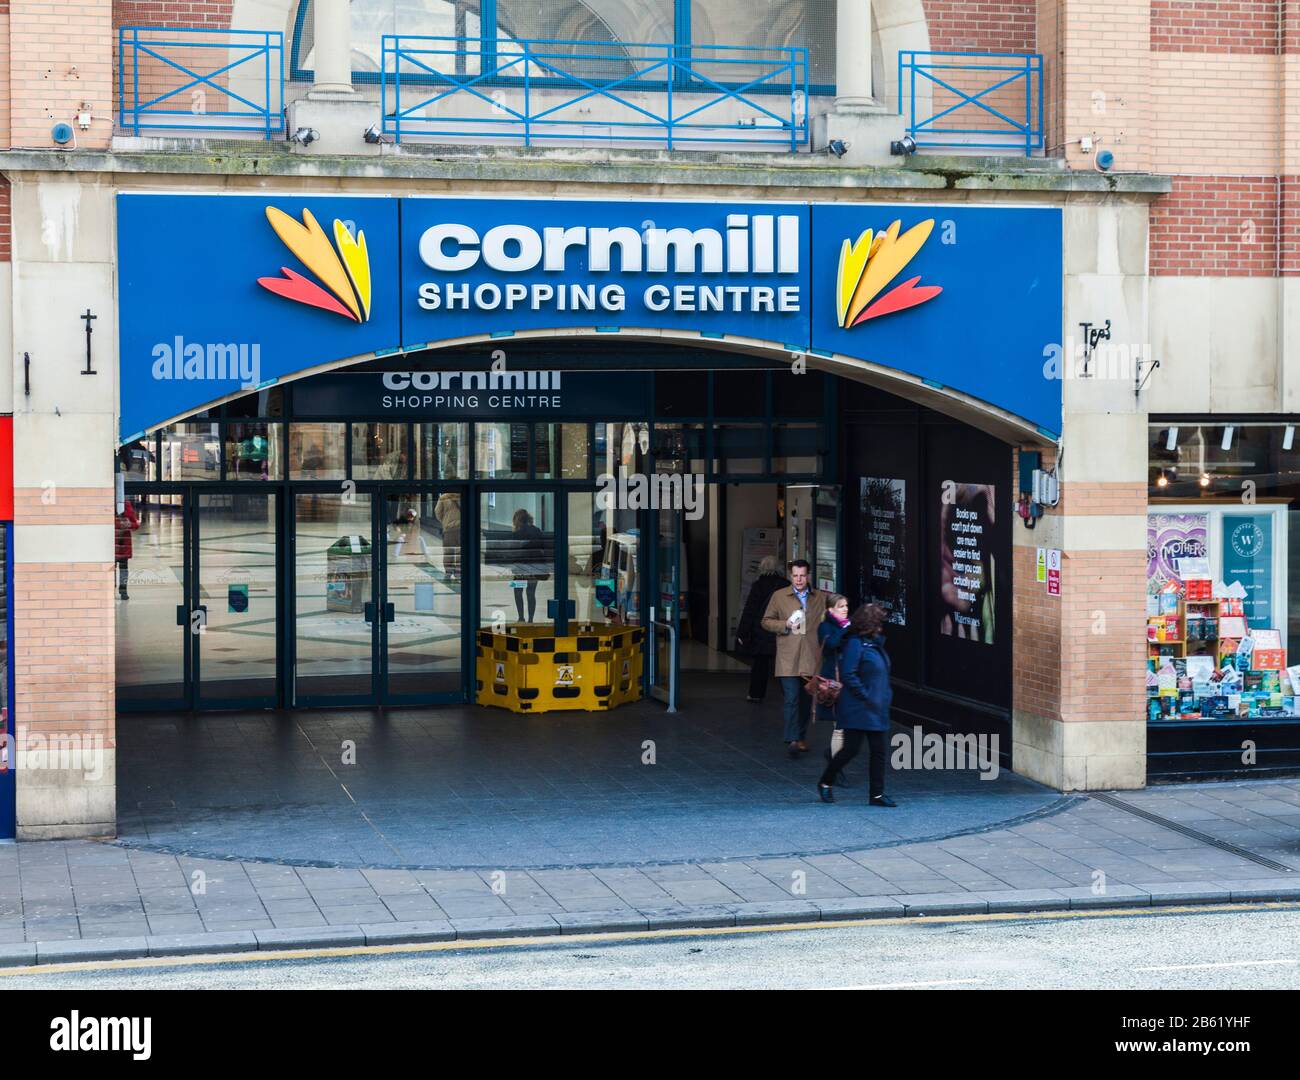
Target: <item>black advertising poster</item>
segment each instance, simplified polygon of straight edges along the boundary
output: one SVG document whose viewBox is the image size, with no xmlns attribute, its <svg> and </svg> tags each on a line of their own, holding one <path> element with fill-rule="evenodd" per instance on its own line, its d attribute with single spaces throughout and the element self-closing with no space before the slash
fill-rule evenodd
<svg viewBox="0 0 1300 1080">
<path fill-rule="evenodd" d="M 901 479 L 862 477 L 860 481 L 860 500 L 863 552 L 860 568 L 859 592 L 864 602 L 880 604 L 889 614 L 889 622 L 902 626 L 906 625 L 907 605 L 905 574 L 905 551 L 906 517 L 905 481 Z"/>
<path fill-rule="evenodd" d="M 946 480 L 940 483 L 940 568 L 939 583 L 942 615 L 940 622 L 941 634 L 991 645 L 995 642 L 996 578 L 991 536 L 996 506 L 995 485 L 964 483 Z"/>
</svg>

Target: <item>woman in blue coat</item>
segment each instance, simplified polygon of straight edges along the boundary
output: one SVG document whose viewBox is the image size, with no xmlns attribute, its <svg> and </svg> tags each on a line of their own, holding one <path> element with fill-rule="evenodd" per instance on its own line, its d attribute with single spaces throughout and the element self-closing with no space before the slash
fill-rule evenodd
<svg viewBox="0 0 1300 1080">
<path fill-rule="evenodd" d="M 892 690 L 890 682 L 890 660 L 884 648 L 883 630 L 887 616 L 883 608 L 875 604 L 863 604 L 852 614 L 841 650 L 840 669 L 843 688 L 836 705 L 837 729 L 843 730 L 843 744 L 832 757 L 818 784 L 819 795 L 824 802 L 834 802 L 833 787 L 842 768 L 858 754 L 865 739 L 869 748 L 870 806 L 893 807 L 898 805 L 884 794 L 884 783 Z"/>
</svg>

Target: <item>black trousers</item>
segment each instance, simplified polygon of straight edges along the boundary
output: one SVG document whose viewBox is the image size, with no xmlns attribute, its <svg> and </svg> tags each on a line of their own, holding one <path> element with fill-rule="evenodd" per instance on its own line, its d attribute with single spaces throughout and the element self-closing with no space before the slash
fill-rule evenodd
<svg viewBox="0 0 1300 1080">
<path fill-rule="evenodd" d="M 824 785 L 834 786 L 841 769 L 857 756 L 865 738 L 869 748 L 869 791 L 871 799 L 884 794 L 884 786 L 888 731 L 865 731 L 857 729 L 843 729 L 843 746 L 831 759 L 819 782 Z"/>
<path fill-rule="evenodd" d="M 748 696 L 758 700 L 764 700 L 768 684 L 774 668 L 774 655 L 755 655 L 752 659 L 749 682 Z"/>
<path fill-rule="evenodd" d="M 528 580 L 524 589 L 513 589 L 519 622 L 532 622 L 536 611 L 536 597 L 538 586 L 538 580 Z M 527 617 L 525 617 L 525 592 L 527 600 Z"/>
</svg>

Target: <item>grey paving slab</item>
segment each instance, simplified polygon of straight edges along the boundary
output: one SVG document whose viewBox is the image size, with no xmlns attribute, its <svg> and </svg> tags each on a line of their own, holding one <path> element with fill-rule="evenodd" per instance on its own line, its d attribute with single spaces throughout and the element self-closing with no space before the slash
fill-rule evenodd
<svg viewBox="0 0 1300 1080">
<path fill-rule="evenodd" d="M 362 924 L 361 929 L 365 936 L 367 945 L 404 944 L 445 941 L 450 941 L 456 939 L 456 931 L 451 922 L 446 920 L 428 920 L 420 921 Z"/>
<path fill-rule="evenodd" d="M 211 933 L 207 932 L 152 935 L 146 938 L 149 956 L 168 956 L 244 952 L 255 951 L 259 948 L 257 939 L 253 931 Z"/>
<path fill-rule="evenodd" d="M 555 917 L 548 916 L 518 916 L 451 919 L 458 939 L 466 939 L 523 936 L 544 936 L 560 934 L 560 926 Z"/>
<path fill-rule="evenodd" d="M 905 913 L 905 907 L 901 901 L 883 897 L 844 897 L 819 899 L 816 904 L 824 921 L 846 920 L 850 919 L 903 917 Z"/>
<path fill-rule="evenodd" d="M 35 943 L 5 943 L 0 945 L 0 967 L 18 967 L 34 965 L 37 961 L 37 951 Z"/>
<path fill-rule="evenodd" d="M 733 908 L 714 905 L 698 905 L 661 908 L 642 909 L 642 913 L 648 920 L 649 929 L 698 928 L 734 926 L 736 922 L 736 916 Z"/>
<path fill-rule="evenodd" d="M 983 914 L 988 912 L 988 900 L 971 893 L 950 893 L 912 894 L 893 897 L 904 905 L 904 914 L 909 917 L 966 914 Z"/>
<path fill-rule="evenodd" d="M 86 961 L 135 958 L 149 956 L 146 936 L 95 940 L 36 940 L 37 964 L 71 963 Z"/>
<path fill-rule="evenodd" d="M 776 924 L 789 922 L 796 923 L 821 920 L 821 909 L 818 903 L 808 900 L 788 900 L 786 901 L 758 902 L 737 904 L 732 907 L 737 925 Z"/>
<path fill-rule="evenodd" d="M 259 950 L 271 950 L 360 946 L 366 944 L 366 937 L 359 925 L 318 928 L 292 928 L 261 930 L 253 931 Z"/>
<path fill-rule="evenodd" d="M 1069 909 L 1070 899 L 1059 891 L 1052 889 L 1034 889 L 1014 890 L 982 891 L 979 896 L 987 902 L 989 912 L 1043 911 Z"/>
<path fill-rule="evenodd" d="M 1080 887 L 1066 888 L 1057 890 L 1069 899 L 1071 909 L 1119 907 L 1150 907 L 1151 899 L 1149 892 L 1121 884 L 1110 883 L 1103 893 L 1095 893 L 1091 887 Z"/>
<path fill-rule="evenodd" d="M 1230 890 L 1232 902 L 1300 901 L 1300 880 L 1296 880 L 1296 875 L 1280 876 L 1268 878 L 1219 881 L 1215 883 Z"/>
<path fill-rule="evenodd" d="M 1195 881 L 1166 883 L 1135 882 L 1133 888 L 1145 891 L 1150 894 L 1152 904 L 1207 903 L 1228 903 L 1231 899 L 1231 889 L 1213 882 Z"/>
<path fill-rule="evenodd" d="M 649 929 L 649 917 L 629 908 L 604 911 L 579 911 L 558 913 L 552 917 L 558 925 L 562 934 L 607 933 L 645 931 Z"/>
</svg>

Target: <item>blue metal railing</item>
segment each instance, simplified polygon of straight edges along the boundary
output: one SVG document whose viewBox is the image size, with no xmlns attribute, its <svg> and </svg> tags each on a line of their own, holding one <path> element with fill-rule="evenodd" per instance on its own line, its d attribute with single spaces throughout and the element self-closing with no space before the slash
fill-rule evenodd
<svg viewBox="0 0 1300 1080">
<path fill-rule="evenodd" d="M 284 130 L 284 80 L 283 33 L 272 31 L 184 29 L 149 27 L 121 27 L 119 33 L 119 95 L 121 128 L 137 136 L 143 131 L 163 129 L 202 132 L 227 131 L 261 131 L 267 139 Z M 208 109 L 208 96 L 214 97 L 221 107 Z M 212 64 L 195 61 L 212 56 Z M 189 92 L 188 102 L 180 97 Z"/>
<path fill-rule="evenodd" d="M 384 132 L 399 142 L 407 135 L 521 139 L 526 147 L 537 139 L 664 142 L 668 149 L 691 143 L 781 144 L 794 153 L 809 142 L 808 97 L 808 48 L 584 42 L 384 35 L 382 39 L 381 106 Z"/>
<path fill-rule="evenodd" d="M 898 76 L 900 110 L 907 121 L 907 132 L 920 148 L 945 148 L 1022 149 L 1026 157 L 1043 148 L 1043 57 L 1039 54 L 916 51 L 900 50 Z M 921 112 L 929 114 L 918 118 L 918 96 Z"/>
</svg>

